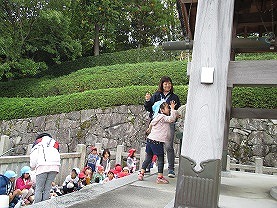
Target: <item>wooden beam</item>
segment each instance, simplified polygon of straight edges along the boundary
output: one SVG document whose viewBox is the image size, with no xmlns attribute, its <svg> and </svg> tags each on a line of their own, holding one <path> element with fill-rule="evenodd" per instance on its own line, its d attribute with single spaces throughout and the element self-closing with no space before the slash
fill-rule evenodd
<svg viewBox="0 0 277 208">
<path fill-rule="evenodd" d="M 231 47 L 233 14 L 234 8 L 234 0 L 223 1 L 207 0 L 198 0 L 194 43 L 191 66 L 189 86 L 182 144 L 180 164 L 179 168 L 174 207 L 194 207 L 217 208 L 218 206 L 222 151 L 223 145 L 226 107 L 227 85 L 227 78 Z M 187 184 L 193 184 L 193 188 L 188 188 Z M 202 199 L 207 199 L 206 203 Z"/>
<path fill-rule="evenodd" d="M 250 13 L 245 13 L 239 14 L 238 19 L 239 24 L 244 23 L 253 23 L 258 24 L 258 23 L 262 24 L 264 22 L 271 22 L 272 24 L 272 13 L 270 12 L 263 13 L 261 14 L 260 12 L 254 12 Z M 277 15 L 277 11 L 274 11 L 273 14 L 273 16 L 275 16 Z M 261 16 L 262 14 L 262 19 L 261 20 Z"/>
<path fill-rule="evenodd" d="M 197 0 L 181 0 L 182 3 L 197 3 L 199 1 Z"/>
<path fill-rule="evenodd" d="M 234 1 L 223 1 L 203 0 L 198 2 L 198 8 L 196 29 L 194 41 L 193 56 L 191 65 L 189 89 L 187 100 L 187 110 L 184 128 L 183 141 L 181 155 L 188 157 L 196 161 L 195 171 L 201 170 L 200 163 L 210 159 L 221 159 L 223 143 L 226 106 L 228 65 L 230 60 L 231 40 L 233 16 L 233 11 Z M 200 78 L 203 67 L 214 67 L 214 77 L 213 84 L 202 84 Z"/>
<path fill-rule="evenodd" d="M 243 118 L 261 119 L 277 119 L 277 109 L 264 109 L 246 108 L 232 108 L 231 113 L 231 117 L 234 118 L 238 118 L 245 119 Z"/>
<path fill-rule="evenodd" d="M 228 87 L 239 86 L 277 86 L 277 73 L 276 68 L 277 64 L 277 60 L 260 60 L 258 61 L 231 61 L 229 65 L 228 78 Z"/>
</svg>

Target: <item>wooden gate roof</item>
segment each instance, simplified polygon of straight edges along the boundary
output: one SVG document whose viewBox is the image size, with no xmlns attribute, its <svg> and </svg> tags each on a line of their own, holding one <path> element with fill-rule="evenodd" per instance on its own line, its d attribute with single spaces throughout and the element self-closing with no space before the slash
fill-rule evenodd
<svg viewBox="0 0 277 208">
<path fill-rule="evenodd" d="M 234 16 L 233 25 L 233 37 L 248 37 L 253 36 L 262 37 L 266 36 L 271 43 L 271 44 L 275 45 L 274 51 L 276 51 L 277 45 L 275 39 L 277 32 L 277 0 L 235 0 Z M 194 34 L 196 17 L 197 9 L 197 0 L 177 0 L 177 8 L 179 13 L 179 17 L 181 22 L 182 29 L 184 36 L 188 37 L 193 41 Z M 242 52 L 257 52 L 254 50 L 252 51 L 248 49 L 247 51 L 239 51 Z M 269 49 L 265 51 L 271 51 Z"/>
</svg>

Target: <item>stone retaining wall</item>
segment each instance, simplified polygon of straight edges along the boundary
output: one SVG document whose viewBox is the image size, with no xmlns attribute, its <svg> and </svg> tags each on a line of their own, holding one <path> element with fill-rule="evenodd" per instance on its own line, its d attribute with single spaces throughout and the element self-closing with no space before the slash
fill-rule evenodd
<svg viewBox="0 0 277 208">
<path fill-rule="evenodd" d="M 78 111 L 74 112 L 23 119 L 16 119 L 8 121 L 0 121 L 0 134 L 10 136 L 10 143 L 9 147 L 17 147 L 11 154 L 14 155 L 26 154 L 28 144 L 33 143 L 35 137 L 38 133 L 45 132 L 49 133 L 61 143 L 61 152 L 75 152 L 78 144 L 85 144 L 88 150 L 90 146 L 100 142 L 104 148 L 108 148 L 115 151 L 117 146 L 123 144 L 126 152 L 130 148 L 135 148 L 138 150 L 144 145 L 145 139 L 145 132 L 148 119 L 148 115 L 143 106 L 122 106 L 104 109 L 95 109 Z M 254 162 L 254 157 L 258 156 L 264 159 L 264 165 L 269 166 L 277 167 L 277 139 L 276 135 L 277 129 L 277 120 L 241 119 L 232 119 L 230 124 L 229 145 L 229 152 L 230 156 L 235 158 L 240 163 L 249 163 Z M 180 139 L 182 136 L 183 123 L 181 119 L 177 124 L 176 132 L 175 147 L 176 154 L 178 155 Z"/>
</svg>

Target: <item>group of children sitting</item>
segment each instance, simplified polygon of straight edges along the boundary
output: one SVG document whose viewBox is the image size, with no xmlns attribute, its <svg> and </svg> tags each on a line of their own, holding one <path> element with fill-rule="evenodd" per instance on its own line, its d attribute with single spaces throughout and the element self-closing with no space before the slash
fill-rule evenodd
<svg viewBox="0 0 277 208">
<path fill-rule="evenodd" d="M 126 166 L 122 167 L 121 164 L 117 164 L 111 169 L 110 152 L 108 149 L 104 149 L 102 154 L 103 155 L 99 156 L 97 148 L 93 146 L 90 152 L 87 157 L 87 161 L 85 167 L 81 170 L 76 167 L 72 169 L 71 173 L 67 176 L 62 185 L 62 189 L 64 194 L 70 193 L 79 190 L 85 186 L 89 184 L 95 183 L 99 183 L 101 184 L 106 183 L 115 179 L 124 177 L 136 171 L 136 163 L 137 163 L 135 154 L 136 150 L 134 149 L 130 149 L 127 159 Z"/>
<path fill-rule="evenodd" d="M 126 166 L 122 167 L 121 164 L 115 164 L 113 168 L 111 168 L 110 151 L 106 148 L 100 157 L 96 147 L 91 147 L 91 151 L 88 155 L 87 160 L 85 167 L 81 171 L 78 167 L 73 168 L 71 172 L 65 179 L 62 185 L 62 188 L 55 184 L 55 182 L 52 182 L 52 188 L 50 192 L 50 196 L 51 198 L 79 190 L 88 184 L 97 183 L 101 184 L 106 183 L 115 179 L 124 177 L 136 171 L 136 163 L 137 163 L 135 154 L 136 150 L 130 148 L 126 164 Z M 11 202 L 10 204 L 12 208 L 18 203 L 25 205 L 32 204 L 34 200 L 35 179 L 35 175 L 29 166 L 23 166 L 20 172 L 19 178 L 13 170 L 9 170 L 4 173 L 3 180 L 7 180 L 9 188 L 8 193 L 2 193 L 8 195 Z"/>
</svg>

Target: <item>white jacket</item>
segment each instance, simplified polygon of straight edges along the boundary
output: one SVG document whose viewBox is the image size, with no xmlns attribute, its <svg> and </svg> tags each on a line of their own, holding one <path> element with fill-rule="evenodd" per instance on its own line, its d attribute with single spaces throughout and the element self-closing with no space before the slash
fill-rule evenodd
<svg viewBox="0 0 277 208">
<path fill-rule="evenodd" d="M 43 138 L 42 136 L 42 141 L 37 144 L 31 149 L 30 158 L 30 167 L 33 168 L 37 169 L 37 167 L 42 166 L 56 165 L 60 166 L 60 156 L 59 152 L 55 147 L 54 149 L 54 145 L 56 141 L 52 138 L 48 136 L 44 136 Z"/>
</svg>

